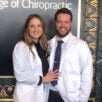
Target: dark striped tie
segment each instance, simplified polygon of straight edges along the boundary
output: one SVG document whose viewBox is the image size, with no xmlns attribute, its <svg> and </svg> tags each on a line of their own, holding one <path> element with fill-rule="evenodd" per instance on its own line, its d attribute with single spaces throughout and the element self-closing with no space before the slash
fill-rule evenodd
<svg viewBox="0 0 102 102">
<path fill-rule="evenodd" d="M 61 52 L 61 46 L 63 42 L 62 40 L 59 40 L 58 43 L 55 54 L 54 64 L 53 69 L 53 71 L 57 69 L 59 69 L 60 62 Z M 54 81 L 50 83 L 53 85 L 54 87 L 57 83 L 57 81 Z"/>
</svg>

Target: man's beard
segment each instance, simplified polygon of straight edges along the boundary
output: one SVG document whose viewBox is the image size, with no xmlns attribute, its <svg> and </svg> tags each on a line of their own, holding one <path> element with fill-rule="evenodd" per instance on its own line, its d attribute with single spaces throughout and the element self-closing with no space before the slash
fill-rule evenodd
<svg viewBox="0 0 102 102">
<path fill-rule="evenodd" d="M 66 37 L 64 36 L 68 35 L 71 30 L 71 28 L 63 35 L 59 33 L 61 32 L 58 32 L 58 30 L 56 30 L 57 32 L 57 35 L 61 38 Z"/>
</svg>

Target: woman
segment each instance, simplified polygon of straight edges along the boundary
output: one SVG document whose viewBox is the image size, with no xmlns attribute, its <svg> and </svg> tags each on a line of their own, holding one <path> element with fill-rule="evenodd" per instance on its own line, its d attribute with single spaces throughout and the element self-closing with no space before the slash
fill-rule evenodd
<svg viewBox="0 0 102 102">
<path fill-rule="evenodd" d="M 23 39 L 16 44 L 13 53 L 13 59 L 14 73 L 17 81 L 14 92 L 14 96 L 13 97 L 14 101 L 12 102 L 47 102 L 47 94 L 48 96 L 47 84 L 52 81 L 57 80 L 58 80 L 59 73 L 58 70 L 57 70 L 53 72 L 52 71 L 48 72 L 49 65 L 48 64 L 47 58 L 48 52 L 48 47 L 46 35 L 45 24 L 43 20 L 40 15 L 35 14 L 31 14 L 27 19 L 25 23 L 24 30 L 24 34 Z"/>
</svg>

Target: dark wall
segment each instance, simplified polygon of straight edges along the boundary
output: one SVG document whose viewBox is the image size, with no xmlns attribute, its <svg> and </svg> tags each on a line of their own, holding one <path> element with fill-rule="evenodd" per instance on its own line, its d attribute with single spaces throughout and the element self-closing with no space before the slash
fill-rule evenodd
<svg viewBox="0 0 102 102">
<path fill-rule="evenodd" d="M 53 37 L 56 32 L 55 30 L 54 23 L 54 15 L 57 9 L 59 8 L 66 7 L 70 9 L 73 13 L 74 18 L 73 20 L 73 24 L 72 31 L 77 37 L 77 20 L 75 19 L 78 19 L 78 0 L 73 0 L 75 1 L 69 0 L 64 0 L 66 1 L 60 0 L 56 1 L 48 0 L 50 1 L 42 0 L 44 1 L 40 0 L 7 0 L 3 1 L 3 0 L 0 3 L 0 70 L 0 75 L 13 75 L 12 55 L 13 48 L 17 41 L 19 41 L 22 35 L 22 29 L 25 21 L 29 14 L 36 13 L 42 16 L 46 23 L 46 27 L 48 32 L 48 37 L 49 39 Z M 29 1 L 31 2 L 28 2 Z"/>
</svg>

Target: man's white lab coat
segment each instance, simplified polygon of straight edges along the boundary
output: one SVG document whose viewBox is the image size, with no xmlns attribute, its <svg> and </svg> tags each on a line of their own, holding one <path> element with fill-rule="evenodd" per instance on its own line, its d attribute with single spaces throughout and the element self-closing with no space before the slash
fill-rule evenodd
<svg viewBox="0 0 102 102">
<path fill-rule="evenodd" d="M 65 42 L 62 45 L 62 53 L 61 58 L 59 71 L 61 72 L 61 75 L 58 81 L 58 88 L 57 86 L 59 93 L 60 91 L 61 96 L 65 102 L 87 102 L 90 94 L 92 82 L 93 71 L 92 62 L 92 58 L 91 53 L 88 46 L 87 45 L 84 41 L 77 38 L 70 33 L 69 34 L 68 36 L 62 39 Z M 51 71 L 53 69 L 54 57 L 55 52 L 57 44 L 57 37 L 55 36 L 54 38 L 49 41 L 50 56 L 49 60 L 50 68 Z"/>
</svg>

